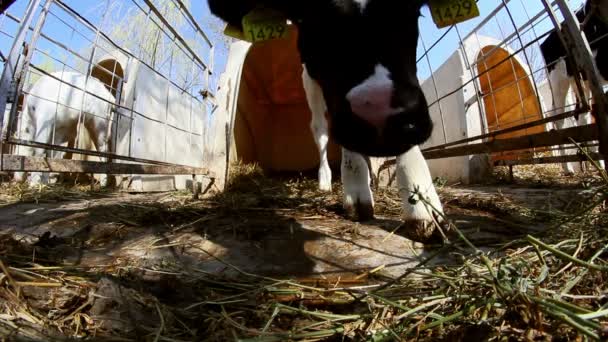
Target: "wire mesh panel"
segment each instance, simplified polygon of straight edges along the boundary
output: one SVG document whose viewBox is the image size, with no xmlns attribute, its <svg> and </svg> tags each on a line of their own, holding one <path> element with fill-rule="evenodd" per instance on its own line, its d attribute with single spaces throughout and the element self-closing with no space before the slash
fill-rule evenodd
<svg viewBox="0 0 608 342">
<path fill-rule="evenodd" d="M 26 9 L 26 2 L 18 2 L 11 7 L 5 12 L 0 15 L 0 73 L 4 72 L 4 70 L 11 52 L 11 47 L 16 37 L 23 19 L 24 13 Z M 9 115 L 11 108 L 11 103 L 6 108 L 3 114 L 3 123 L 2 132 L 6 134 L 8 126 Z M 13 72 L 21 67 L 24 58 L 19 58 L 16 65 L 11 66 Z M 15 96 L 13 87 L 7 95 L 12 98 Z M 9 151 L 8 146 L 3 146 L 3 152 L 5 153 Z"/>
<path fill-rule="evenodd" d="M 563 73 L 562 83 L 550 81 L 556 74 L 551 63 L 563 63 L 571 57 L 574 46 L 568 44 L 558 60 L 547 63 L 541 47 L 546 40 L 557 38 L 561 44 L 562 31 L 556 29 L 548 8 L 557 14 L 557 22 L 563 22 L 564 18 L 556 3 L 542 0 L 486 0 L 477 2 L 481 15 L 474 19 L 441 29 L 436 28 L 428 9 L 423 10 L 420 26 L 421 35 L 418 47 L 418 74 L 435 126 L 431 137 L 422 147 L 433 173 L 454 182 L 470 182 L 482 177 L 490 165 L 509 165 L 527 162 L 535 162 L 534 158 L 541 156 L 562 155 L 564 150 L 576 152 L 577 147 L 567 139 L 571 137 L 597 150 L 597 126 L 586 126 L 592 122 L 587 103 L 591 97 L 588 90 L 579 94 L 579 84 L 585 84 L 580 77 L 585 74 L 572 61 L 567 64 L 575 72 Z M 596 21 L 592 35 L 586 32 L 593 52 L 606 37 L 606 26 Z M 584 21 L 585 1 L 569 1 L 570 9 L 578 14 L 580 21 Z"/>
<path fill-rule="evenodd" d="M 9 97 L 9 101 L 18 106 L 10 106 L 9 130 L 4 139 L 15 146 L 12 152 L 18 155 L 81 159 L 127 163 L 143 163 L 167 167 L 177 165 L 191 167 L 177 169 L 163 168 L 133 173 L 191 174 L 203 173 L 203 130 L 208 102 L 206 94 L 211 94 L 210 76 L 213 65 L 213 46 L 189 10 L 190 5 L 183 0 L 158 1 L 146 0 L 109 0 L 93 4 L 75 0 L 69 1 L 47 0 L 34 7 L 35 18 L 26 30 L 25 49 L 20 49 L 23 63 L 14 73 L 16 96 Z M 156 177 L 169 180 L 166 186 L 154 183 L 152 187 L 184 187 L 185 177 Z"/>
</svg>

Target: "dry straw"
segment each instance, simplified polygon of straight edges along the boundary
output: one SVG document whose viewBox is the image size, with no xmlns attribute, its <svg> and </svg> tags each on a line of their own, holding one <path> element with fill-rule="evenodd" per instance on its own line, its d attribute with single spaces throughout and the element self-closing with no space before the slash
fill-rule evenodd
<svg viewBox="0 0 608 342">
<path fill-rule="evenodd" d="M 535 211 L 498 196 L 484 202 L 474 198 L 460 199 L 445 197 L 446 207 L 457 205 L 491 212 L 516 233 L 510 238 L 481 245 L 452 223 L 453 234 L 427 258 L 398 278 L 390 279 L 380 275 L 382 267 L 352 279 L 293 279 L 263 276 L 247 272 L 206 250 L 200 252 L 231 271 L 232 276 L 218 275 L 199 269 L 169 264 L 151 269 L 158 279 L 170 279 L 164 290 L 188 291 L 189 305 L 177 304 L 170 299 L 179 294 L 150 291 L 137 275 L 148 266 L 135 262 L 81 267 L 62 264 L 49 252 L 22 243 L 5 234 L 0 242 L 0 333 L 6 340 L 51 341 L 75 337 L 119 341 L 143 340 L 154 341 L 295 341 L 356 340 L 379 341 L 500 339 L 505 336 L 517 340 L 600 340 L 608 338 L 608 265 L 606 261 L 608 215 L 602 206 L 608 195 L 608 177 L 600 170 L 596 185 L 581 199 L 573 199 L 568 211 Z M 106 219 L 118 222 L 128 229 L 137 229 L 157 219 L 171 225 L 173 234 L 208 224 L 218 218 L 243 213 L 273 211 L 287 217 L 340 217 L 333 208 L 340 203 L 340 190 L 330 195 L 317 193 L 315 181 L 300 179 L 286 181 L 267 178 L 258 168 L 236 165 L 228 191 L 193 202 L 183 193 L 168 195 L 159 203 L 130 203 L 128 217 L 109 212 Z M 32 190 L 4 185 L 4 202 L 57 200 L 87 198 L 92 195 L 84 190 L 52 188 Z M 112 293 L 122 295 L 116 311 L 128 304 L 136 320 L 121 316 L 112 324 L 95 315 L 96 303 Z M 378 215 L 395 216 L 400 213 L 400 201 L 396 189 L 381 189 L 376 194 Z M 187 243 L 172 242 L 170 235 L 142 248 L 179 247 Z M 447 265 L 431 263 L 441 255 L 457 255 L 461 261 Z M 420 193 L 413 199 L 428 203 Z M 115 289 L 102 293 L 101 287 Z M 39 253 L 33 262 L 32 252 Z"/>
</svg>

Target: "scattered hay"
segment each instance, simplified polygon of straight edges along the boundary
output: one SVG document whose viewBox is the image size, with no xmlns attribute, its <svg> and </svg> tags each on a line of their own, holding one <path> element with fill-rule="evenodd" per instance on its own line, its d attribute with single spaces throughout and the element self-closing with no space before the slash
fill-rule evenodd
<svg viewBox="0 0 608 342">
<path fill-rule="evenodd" d="M 233 276 L 211 274 L 198 269 L 169 263 L 148 268 L 134 260 L 115 264 L 78 267 L 59 263 L 48 243 L 29 244 L 0 234 L 0 335 L 10 340 L 64 341 L 67 337 L 96 340 L 203 341 L 299 341 L 348 340 L 387 341 L 392 340 L 457 341 L 501 339 L 518 340 L 575 340 L 608 338 L 608 253 L 608 214 L 600 204 L 608 198 L 607 182 L 592 189 L 568 211 L 554 217 L 547 213 L 526 211 L 515 203 L 497 198 L 480 204 L 452 198 L 452 205 L 481 207 L 522 219 L 516 223 L 523 226 L 549 222 L 549 229 L 490 248 L 479 249 L 456 226 L 451 241 L 397 279 L 374 277 L 374 269 L 354 279 L 335 280 L 278 278 L 252 274 L 211 255 L 232 272 Z M 299 178 L 279 181 L 268 178 L 257 168 L 236 165 L 226 192 L 210 196 L 201 201 L 194 201 L 184 192 L 136 203 L 99 214 L 100 219 L 131 227 L 143 227 L 152 222 L 161 222 L 176 231 L 200 225 L 211 217 L 253 211 L 289 212 L 292 217 L 317 215 L 324 217 L 340 216 L 341 189 L 335 189 L 332 194 L 319 193 L 316 181 Z M 377 214 L 399 217 L 401 203 L 395 189 L 382 189 L 376 193 Z M 450 265 L 430 266 L 432 259 L 443 254 L 459 255 L 461 261 Z M 67 196 L 82 196 L 78 191 Z"/>
<path fill-rule="evenodd" d="M 509 167 L 503 166 L 493 168 L 493 178 L 496 183 L 513 182 L 516 184 L 531 187 L 581 187 L 598 186 L 601 181 L 601 177 L 597 170 L 592 167 L 585 172 L 577 173 L 573 175 L 565 175 L 560 164 L 540 164 L 538 165 L 519 165 L 513 167 L 513 180 L 510 179 L 509 171 Z"/>
<path fill-rule="evenodd" d="M 40 185 L 36 187 L 31 187 L 26 183 L 2 182 L 0 185 L 0 206 L 8 205 L 18 203 L 25 203 L 54 202 L 75 199 L 81 199 L 96 194 L 108 193 L 107 191 L 101 190 L 91 190 L 91 186 L 79 185 L 67 186 L 62 184 L 52 185 Z"/>
</svg>

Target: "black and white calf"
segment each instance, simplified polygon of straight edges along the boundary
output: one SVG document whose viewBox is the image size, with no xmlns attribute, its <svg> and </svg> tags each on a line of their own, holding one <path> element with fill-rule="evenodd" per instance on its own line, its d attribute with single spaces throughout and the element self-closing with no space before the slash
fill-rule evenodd
<svg viewBox="0 0 608 342">
<path fill-rule="evenodd" d="M 540 46 L 542 55 L 547 66 L 548 78 L 552 93 L 552 98 L 554 111 L 552 113 L 556 115 L 563 113 L 566 105 L 567 96 L 570 89 L 575 89 L 575 84 L 573 76 L 574 68 L 566 57 L 567 53 L 555 28 Z M 579 22 L 584 23 L 583 31 L 589 43 L 604 85 L 608 85 L 608 18 L 603 18 L 603 12 L 592 8 L 592 0 L 588 0 L 583 7 L 575 13 Z M 572 127 L 576 125 L 584 125 L 592 123 L 590 112 L 579 115 L 578 120 L 571 118 L 554 122 L 557 129 Z M 590 98 L 591 93 L 585 75 L 580 75 L 583 82 L 584 97 Z M 573 174 L 573 163 L 562 163 L 565 174 Z M 578 92 L 574 91 L 578 102 Z"/>
<path fill-rule="evenodd" d="M 419 0 L 208 0 L 211 12 L 231 25 L 240 28 L 242 18 L 259 5 L 282 12 L 298 29 L 298 47 L 304 68 L 303 82 L 312 116 L 311 128 L 320 153 L 321 162 L 319 171 L 320 189 L 331 190 L 331 173 L 327 160 L 327 146 L 330 135 L 342 148 L 342 179 L 344 187 L 344 205 L 348 212 L 362 220 L 373 218 L 373 200 L 370 185 L 370 175 L 364 156 L 398 156 L 397 167 L 399 186 L 401 190 L 406 223 L 418 232 L 432 230 L 434 218 L 431 210 L 422 203 L 408 200 L 415 189 L 428 198 L 436 209 L 442 210 L 428 167 L 418 146 L 429 138 L 433 127 L 424 95 L 417 80 L 416 51 L 419 36 L 418 23 L 421 8 L 427 2 Z M 330 117 L 330 126 L 324 116 L 326 109 Z"/>
</svg>

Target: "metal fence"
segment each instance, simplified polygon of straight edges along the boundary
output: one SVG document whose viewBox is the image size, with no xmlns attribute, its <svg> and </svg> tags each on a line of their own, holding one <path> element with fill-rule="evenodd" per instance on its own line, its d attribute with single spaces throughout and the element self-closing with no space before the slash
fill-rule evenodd
<svg viewBox="0 0 608 342">
<path fill-rule="evenodd" d="M 4 63 L 0 85 L 0 95 L 0 111 L 5 113 L 1 170 L 18 171 L 49 171 L 127 174 L 208 174 L 203 156 L 203 126 L 214 88 L 209 84 L 213 68 L 214 47 L 182 0 L 153 1 L 149 0 L 119 0 L 99 2 L 94 11 L 83 11 L 83 2 L 76 0 L 31 0 L 21 15 L 7 13 L 0 17 L 0 34 L 14 42 L 10 49 L 0 49 Z M 430 163 L 453 162 L 454 158 L 488 154 L 492 165 L 512 165 L 582 160 L 570 138 L 602 152 L 593 154 L 597 158 L 607 154 L 606 101 L 586 38 L 581 33 L 574 11 L 565 0 L 486 0 L 478 2 L 486 14 L 471 21 L 441 29 L 421 29 L 418 64 L 419 74 L 435 127 L 432 136 L 422 149 Z M 73 108 L 57 99 L 45 99 L 58 108 L 62 106 L 79 113 L 73 140 L 66 144 L 58 141 L 29 138 L 23 134 L 23 102 L 40 94 L 32 94 L 33 85 L 44 76 L 88 94 L 82 98 L 108 100 L 60 78 L 56 72 L 75 72 L 102 82 L 115 100 L 111 101 L 115 110 L 100 118 L 107 123 L 113 140 L 109 148 L 100 150 L 85 143 L 83 124 L 87 117 L 82 105 Z M 552 101 L 554 89 L 547 81 L 547 67 L 541 57 L 539 46 L 555 28 L 567 47 L 567 56 L 579 72 L 575 74 L 576 84 L 582 84 L 581 75 L 586 75 L 599 114 L 591 125 L 575 126 L 572 120 L 575 116 L 589 112 L 589 98 L 577 85 L 570 90 L 571 102 L 556 108 Z M 112 17 L 130 14 L 135 15 L 137 26 L 153 29 L 152 35 L 136 36 L 129 27 L 113 27 Z M 22 156 L 23 147 L 34 147 L 52 158 Z M 65 153 L 103 159 L 99 161 L 64 159 Z M 554 122 L 566 119 L 572 123 L 554 131 Z M 582 100 L 577 106 L 571 93 L 577 93 Z M 51 126 L 55 137 L 56 122 L 51 120 Z M 423 20 L 431 21 L 427 12 Z M 565 150 L 575 154 L 562 155 Z"/>
<path fill-rule="evenodd" d="M 21 17 L 8 11 L 0 17 L 0 33 L 13 42 L 10 49 L 0 48 L 4 64 L 0 81 L 0 112 L 5 114 L 0 120 L 3 124 L 1 170 L 6 171 L 82 172 L 86 173 L 188 175 L 213 176 L 203 164 L 203 132 L 208 109 L 212 107 L 213 88 L 210 79 L 213 68 L 214 46 L 182 0 L 153 1 L 149 0 L 117 0 L 100 2 L 91 10 L 91 4 L 76 0 L 30 0 Z M 47 120 L 33 128 L 27 115 L 36 104 L 36 116 Z M 107 145 L 96 144 L 95 134 L 107 134 Z M 77 124 L 66 130 L 65 125 L 74 122 L 73 115 L 77 115 Z M 105 90 L 94 91 L 96 85 L 102 84 Z M 115 21 L 123 16 L 130 20 Z M 76 155 L 85 160 L 75 160 Z"/>
<path fill-rule="evenodd" d="M 485 14 L 473 20 L 441 29 L 424 29 L 424 21 L 431 22 L 430 15 L 426 15 L 422 22 L 418 64 L 419 76 L 435 126 L 432 136 L 421 148 L 429 163 L 453 162 L 454 158 L 475 155 L 488 155 L 491 166 L 573 162 L 583 161 L 586 157 L 577 153 L 578 147 L 571 142 L 571 138 L 595 152 L 599 149 L 606 155 L 606 97 L 588 44 L 608 39 L 606 35 L 594 36 L 595 41 L 588 42 L 581 30 L 575 13 L 585 1 L 573 6 L 564 0 L 494 0 L 476 1 Z M 565 105 L 555 106 L 552 99 L 555 91 L 547 78 L 548 72 L 539 47 L 554 29 L 565 44 L 567 53 L 563 58 L 569 59 L 577 71 L 574 76 L 575 84 L 570 90 Z M 575 118 L 589 113 L 591 98 L 595 101 L 598 116 L 594 116 L 591 124 L 579 126 L 575 124 Z M 592 98 L 580 90 L 583 83 L 581 75 L 589 81 Z M 395 163 L 393 159 L 383 165 L 382 170 Z M 608 6 L 605 0 L 594 0 L 601 6 Z M 591 153 L 592 158 L 601 159 L 603 154 Z M 566 125 L 554 126 L 566 120 Z M 575 101 L 577 93 L 581 101 Z"/>
</svg>

